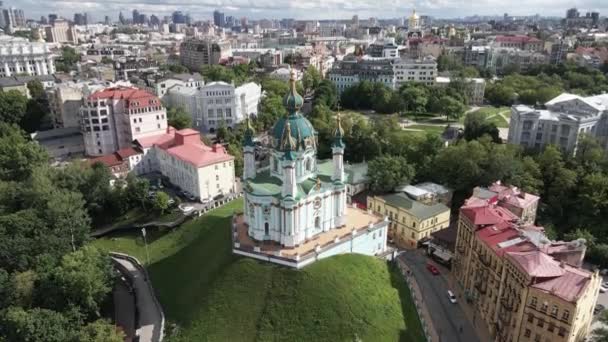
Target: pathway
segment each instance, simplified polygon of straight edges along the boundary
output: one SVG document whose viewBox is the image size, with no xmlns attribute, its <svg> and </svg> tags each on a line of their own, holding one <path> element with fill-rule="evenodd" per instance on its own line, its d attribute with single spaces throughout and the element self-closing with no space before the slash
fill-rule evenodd
<svg viewBox="0 0 608 342">
<path fill-rule="evenodd" d="M 132 258 L 126 257 L 118 257 L 114 254 L 111 258 L 129 272 L 123 275 L 132 279 L 132 284 L 135 294 L 138 316 L 137 327 L 138 325 L 137 334 L 140 342 L 160 342 L 163 338 L 163 331 L 164 319 L 162 311 L 153 292 L 153 289 L 142 266 L 137 264 Z"/>
</svg>

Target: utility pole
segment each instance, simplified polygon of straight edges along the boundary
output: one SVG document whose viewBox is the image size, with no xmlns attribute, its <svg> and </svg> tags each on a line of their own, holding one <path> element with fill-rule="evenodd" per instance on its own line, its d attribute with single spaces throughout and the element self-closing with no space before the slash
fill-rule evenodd
<svg viewBox="0 0 608 342">
<path fill-rule="evenodd" d="M 147 244 L 146 235 L 146 231 L 145 227 L 141 229 L 141 231 L 143 236 L 145 247 L 147 259 L 147 265 L 151 264 L 150 263 L 149 253 Z"/>
</svg>

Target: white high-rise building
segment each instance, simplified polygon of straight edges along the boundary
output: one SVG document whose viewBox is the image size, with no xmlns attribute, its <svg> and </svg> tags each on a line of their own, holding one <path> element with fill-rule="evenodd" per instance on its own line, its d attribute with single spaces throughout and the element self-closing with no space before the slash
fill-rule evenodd
<svg viewBox="0 0 608 342">
<path fill-rule="evenodd" d="M 80 110 L 81 116 L 81 127 L 84 138 L 86 155 L 96 156 L 109 154 L 123 148 L 131 147 L 134 140 L 145 137 L 161 134 L 167 130 L 167 122 L 166 111 L 159 98 L 152 94 L 140 89 L 132 87 L 114 87 L 93 93 L 85 100 Z"/>
<path fill-rule="evenodd" d="M 32 76 L 48 75 L 55 73 L 54 55 L 47 44 L 35 42 L 29 42 L 25 39 L 8 36 L 0 36 L 0 77 L 9 77 L 21 74 L 26 74 Z"/>
</svg>

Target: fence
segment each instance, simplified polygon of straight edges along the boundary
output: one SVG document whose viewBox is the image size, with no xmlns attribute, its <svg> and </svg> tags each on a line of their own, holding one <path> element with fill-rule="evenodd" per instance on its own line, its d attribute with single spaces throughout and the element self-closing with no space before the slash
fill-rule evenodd
<svg viewBox="0 0 608 342">
<path fill-rule="evenodd" d="M 140 273 L 144 275 L 144 279 L 147 285 L 150 294 L 152 298 L 157 311 L 160 316 L 160 325 L 159 336 L 157 341 L 150 341 L 153 342 L 160 342 L 164 339 L 164 335 L 165 317 L 163 312 L 162 307 L 156 296 L 146 269 L 142 265 L 136 258 L 126 254 L 114 252 L 110 252 L 111 257 L 114 259 L 120 259 L 125 260 L 129 262 L 135 266 Z M 132 284 L 135 281 L 132 279 L 133 275 L 127 269 L 127 273 L 122 273 L 127 277 Z M 137 315 L 136 320 L 137 329 L 140 329 L 139 316 L 141 315 Z M 124 267 L 119 267 L 120 269 L 124 271 Z M 135 294 L 137 300 L 138 293 Z"/>
<path fill-rule="evenodd" d="M 418 300 L 418 285 L 413 277 L 414 276 L 410 276 L 410 270 L 401 260 L 397 258 L 397 265 L 403 276 L 410 291 L 419 318 L 425 335 L 426 341 L 432 342 L 433 340 L 432 336 L 435 335 L 433 326 L 432 321 L 427 322 L 423 313 L 423 310 L 426 308 L 428 313 L 428 308 L 423 306 L 422 300 Z"/>
</svg>

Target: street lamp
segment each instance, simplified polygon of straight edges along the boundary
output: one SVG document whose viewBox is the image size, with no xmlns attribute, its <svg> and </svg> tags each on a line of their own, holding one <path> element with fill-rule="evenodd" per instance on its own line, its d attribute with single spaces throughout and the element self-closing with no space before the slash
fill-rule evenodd
<svg viewBox="0 0 608 342">
<path fill-rule="evenodd" d="M 147 259 L 147 263 L 149 266 L 150 262 L 149 253 L 147 244 L 146 235 L 146 230 L 144 226 L 141 230 L 143 236 L 145 247 Z"/>
</svg>

